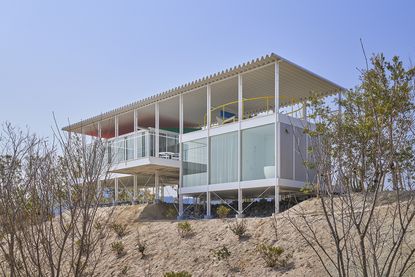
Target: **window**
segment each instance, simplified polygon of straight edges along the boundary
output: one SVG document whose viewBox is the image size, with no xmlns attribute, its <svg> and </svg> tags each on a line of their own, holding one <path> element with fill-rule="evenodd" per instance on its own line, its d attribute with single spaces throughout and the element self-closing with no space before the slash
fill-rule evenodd
<svg viewBox="0 0 415 277">
<path fill-rule="evenodd" d="M 269 125 L 242 130 L 241 139 L 242 145 L 241 149 L 242 161 L 241 160 L 242 168 L 241 173 L 242 181 L 275 178 L 275 132 L 274 123 Z"/>
<path fill-rule="evenodd" d="M 183 161 L 182 165 L 183 175 L 183 187 L 198 186 L 207 184 L 207 139 L 206 138 L 183 143 Z"/>
<path fill-rule="evenodd" d="M 237 160 L 238 158 L 238 137 L 237 132 L 232 132 L 224 134 L 211 137 L 210 152 L 210 184 L 233 182 L 238 181 L 238 176 L 237 178 L 238 170 L 237 171 L 238 164 Z"/>
</svg>

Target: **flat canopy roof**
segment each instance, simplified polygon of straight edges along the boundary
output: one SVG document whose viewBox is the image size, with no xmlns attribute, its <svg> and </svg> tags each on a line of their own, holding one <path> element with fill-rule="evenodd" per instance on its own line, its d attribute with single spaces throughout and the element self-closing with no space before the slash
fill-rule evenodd
<svg viewBox="0 0 415 277">
<path fill-rule="evenodd" d="M 271 63 L 278 62 L 280 66 L 280 89 L 293 98 L 302 100 L 307 99 L 312 91 L 323 97 L 346 89 L 316 74 L 273 53 L 250 61 L 217 73 L 204 77 L 155 95 L 112 110 L 108 112 L 92 117 L 62 128 L 66 131 L 73 131 L 81 127 L 92 124 L 133 110 L 153 103 L 171 97 L 203 87 L 207 85 L 266 65 Z"/>
</svg>

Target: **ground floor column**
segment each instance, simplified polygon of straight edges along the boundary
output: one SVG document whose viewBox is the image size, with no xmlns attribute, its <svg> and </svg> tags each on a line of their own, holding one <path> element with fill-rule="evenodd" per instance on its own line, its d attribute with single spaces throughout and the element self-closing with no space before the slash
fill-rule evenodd
<svg viewBox="0 0 415 277">
<path fill-rule="evenodd" d="M 278 178 L 275 185 L 275 197 L 274 195 L 275 201 L 275 209 L 274 213 L 276 214 L 280 213 L 279 212 L 280 195 L 279 186 Z"/>
<path fill-rule="evenodd" d="M 133 198 L 132 202 L 133 204 L 137 204 L 137 196 L 138 192 L 137 187 L 137 175 L 133 175 Z"/>
<path fill-rule="evenodd" d="M 178 197 L 179 201 L 179 210 L 177 219 L 179 220 L 183 219 L 184 208 L 183 205 L 183 196 L 180 192 Z"/>
<path fill-rule="evenodd" d="M 119 179 L 117 178 L 115 178 L 114 185 L 114 204 L 116 205 L 118 202 L 119 186 Z"/>
<path fill-rule="evenodd" d="M 155 197 L 156 203 L 158 203 L 160 199 L 160 189 L 159 184 L 160 186 L 159 181 L 159 172 L 157 171 L 155 171 Z"/>
<path fill-rule="evenodd" d="M 164 202 L 165 199 L 164 198 L 165 188 L 163 184 L 161 187 L 160 185 L 160 198 L 161 202 Z"/>
<path fill-rule="evenodd" d="M 206 212 L 205 219 L 209 219 L 212 218 L 211 211 L 211 194 L 212 193 L 208 192 L 206 194 Z"/>
<path fill-rule="evenodd" d="M 243 217 L 243 198 L 242 189 L 240 188 L 238 188 L 238 212 L 236 216 L 236 217 L 241 218 Z"/>
</svg>

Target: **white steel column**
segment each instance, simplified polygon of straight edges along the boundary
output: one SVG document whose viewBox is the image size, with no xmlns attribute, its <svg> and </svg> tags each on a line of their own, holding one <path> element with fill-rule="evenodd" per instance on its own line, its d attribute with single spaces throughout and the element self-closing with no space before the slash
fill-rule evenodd
<svg viewBox="0 0 415 277">
<path fill-rule="evenodd" d="M 183 94 L 180 94 L 179 97 L 179 160 L 180 162 L 179 175 L 178 193 L 179 197 L 178 196 L 179 203 L 179 208 L 181 204 L 182 207 L 184 203 L 180 203 L 183 199 L 183 198 L 179 196 L 183 193 L 181 193 L 181 189 L 183 185 L 183 176 L 182 178 L 183 172 L 183 148 L 182 144 L 183 126 Z M 179 210 L 179 217 L 183 216 L 182 215 Z"/>
<path fill-rule="evenodd" d="M 237 158 L 238 164 L 237 168 L 238 176 L 238 212 L 237 217 L 243 217 L 243 205 L 242 190 L 240 186 L 241 178 L 241 165 L 242 167 L 241 160 L 241 123 L 243 119 L 243 82 L 242 75 L 238 73 L 238 128 L 238 145 Z"/>
<path fill-rule="evenodd" d="M 211 212 L 211 193 L 208 191 L 206 195 L 206 214 L 205 218 L 208 219 L 212 217 Z"/>
<path fill-rule="evenodd" d="M 117 114 L 115 117 L 115 137 L 118 137 L 119 135 L 119 119 Z"/>
<path fill-rule="evenodd" d="M 102 137 L 101 120 L 100 122 L 99 120 L 98 124 L 97 129 L 98 127 L 98 138 L 101 139 Z"/>
<path fill-rule="evenodd" d="M 155 198 L 157 203 L 160 199 L 160 189 L 159 184 L 160 186 L 159 181 L 159 173 L 157 169 L 155 172 Z"/>
<path fill-rule="evenodd" d="M 178 219 L 183 219 L 184 208 L 183 207 L 183 195 L 181 194 L 179 194 L 179 214 L 177 218 Z"/>
<path fill-rule="evenodd" d="M 133 122 L 134 120 L 134 126 L 133 130 L 134 134 L 137 134 L 138 126 L 138 120 L 137 115 L 138 117 L 138 113 L 137 109 L 134 109 L 134 117 Z M 133 143 L 134 150 L 133 151 L 134 159 L 136 160 L 138 158 L 137 145 L 137 138 L 138 137 L 134 136 Z"/>
<path fill-rule="evenodd" d="M 206 149 L 207 153 L 207 176 L 206 185 L 209 185 L 210 167 L 210 137 L 211 117 L 211 86 L 209 85 L 207 85 L 207 145 Z"/>
<path fill-rule="evenodd" d="M 114 204 L 117 204 L 118 202 L 119 185 L 119 179 L 117 178 L 115 178 L 114 195 Z"/>
<path fill-rule="evenodd" d="M 211 115 L 211 86 L 207 84 L 206 91 L 206 97 L 207 103 L 206 108 L 207 114 L 206 121 L 207 127 L 206 125 L 207 131 L 207 145 L 206 149 L 207 153 L 207 162 L 206 173 L 207 171 L 206 177 L 207 193 L 206 204 L 207 206 L 205 218 L 208 219 L 212 217 L 211 212 L 211 194 L 209 190 L 209 186 L 210 166 L 210 137 Z"/>
<path fill-rule="evenodd" d="M 275 196 L 274 194 L 275 202 L 275 214 L 279 213 L 279 203 L 280 195 L 279 188 L 280 166 L 280 126 L 279 117 L 280 99 L 279 76 L 279 64 L 277 60 L 275 63 L 275 71 L 274 73 L 275 83 L 274 87 L 275 91 Z"/>
<path fill-rule="evenodd" d="M 235 216 L 238 218 L 242 218 L 243 216 L 243 197 L 242 188 L 238 188 L 238 214 Z"/>
<path fill-rule="evenodd" d="M 155 157 L 158 157 L 159 155 L 159 102 L 156 102 L 155 105 L 155 137 L 156 135 L 155 142 Z"/>
<path fill-rule="evenodd" d="M 138 191 L 137 184 L 137 175 L 133 175 L 133 204 L 136 204 L 137 202 L 137 195 Z"/>
</svg>

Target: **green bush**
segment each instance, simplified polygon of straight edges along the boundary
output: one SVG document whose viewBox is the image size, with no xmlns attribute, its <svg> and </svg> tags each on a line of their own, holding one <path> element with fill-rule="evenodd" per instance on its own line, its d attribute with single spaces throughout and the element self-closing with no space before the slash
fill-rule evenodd
<svg viewBox="0 0 415 277">
<path fill-rule="evenodd" d="M 230 213 L 231 209 L 223 205 L 219 206 L 216 210 L 216 212 L 219 217 L 219 218 L 223 219 L 227 217 L 228 217 L 229 213 Z"/>
<path fill-rule="evenodd" d="M 182 238 L 188 237 L 193 234 L 193 230 L 191 224 L 187 221 L 183 221 L 185 222 L 179 222 L 177 226 L 179 235 Z"/>
<path fill-rule="evenodd" d="M 114 223 L 110 225 L 110 227 L 118 237 L 119 238 L 120 238 L 124 237 L 127 233 L 126 228 L 127 230 L 127 226 L 125 225 Z"/>
<path fill-rule="evenodd" d="M 277 246 L 270 245 L 266 244 L 261 244 L 257 246 L 257 250 L 260 254 L 262 258 L 265 262 L 268 267 L 284 267 L 287 265 L 288 261 L 291 257 L 290 255 L 286 255 L 283 259 L 282 255 L 284 252 L 284 248 Z"/>
<path fill-rule="evenodd" d="M 219 261 L 220 261 L 224 260 L 228 265 L 229 266 L 230 266 L 229 261 L 230 255 L 231 257 L 231 253 L 229 250 L 226 246 L 219 247 L 221 248 L 211 250 L 212 254 L 213 252 L 213 257 Z"/>
<path fill-rule="evenodd" d="M 119 241 L 111 243 L 111 250 L 116 254 L 118 258 L 121 257 L 126 254 L 123 242 L 122 241 Z"/>
<path fill-rule="evenodd" d="M 238 236 L 238 239 L 241 239 L 246 236 L 247 228 L 245 220 L 239 220 L 237 219 L 234 223 L 229 226 L 230 230 L 237 236 Z"/>
<path fill-rule="evenodd" d="M 181 271 L 179 272 L 170 272 L 164 273 L 163 277 L 191 277 L 192 275 L 186 271 Z"/>
<path fill-rule="evenodd" d="M 145 255 L 146 245 L 144 241 L 142 240 L 140 235 L 139 232 L 137 232 L 136 241 L 137 250 L 140 252 L 142 259 Z"/>
</svg>

